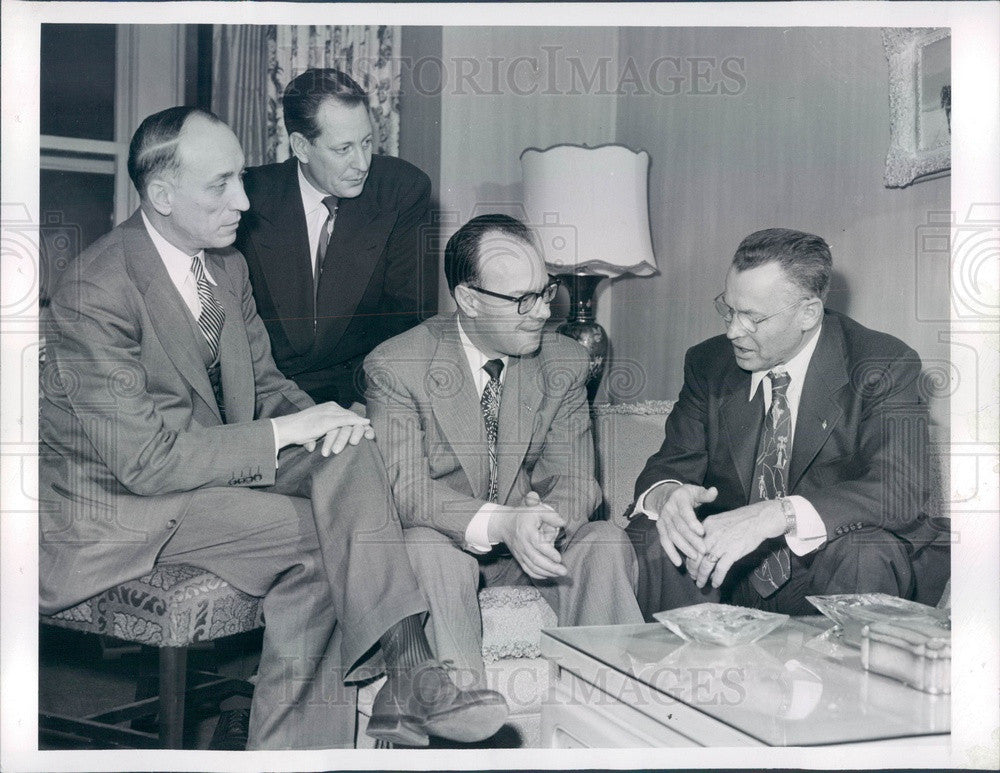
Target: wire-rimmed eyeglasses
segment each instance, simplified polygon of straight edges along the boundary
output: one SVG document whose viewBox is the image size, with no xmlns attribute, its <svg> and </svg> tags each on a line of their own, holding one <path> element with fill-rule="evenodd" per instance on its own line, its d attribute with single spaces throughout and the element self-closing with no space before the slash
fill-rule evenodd
<svg viewBox="0 0 1000 773">
<path fill-rule="evenodd" d="M 760 324 L 794 307 L 809 298 L 804 297 L 768 315 L 761 317 L 752 317 L 749 313 L 735 310 L 723 300 L 724 293 L 720 293 L 714 300 L 715 309 L 727 325 L 731 324 L 735 317 L 748 333 L 754 333 Z"/>
</svg>

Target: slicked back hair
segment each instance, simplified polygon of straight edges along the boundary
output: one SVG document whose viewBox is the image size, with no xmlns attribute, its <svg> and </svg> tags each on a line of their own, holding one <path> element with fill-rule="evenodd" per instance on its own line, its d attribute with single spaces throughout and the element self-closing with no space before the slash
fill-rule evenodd
<svg viewBox="0 0 1000 773">
<path fill-rule="evenodd" d="M 494 213 L 477 216 L 469 221 L 451 236 L 445 248 L 444 270 L 449 289 L 452 295 L 459 284 L 481 284 L 481 267 L 479 261 L 479 247 L 484 236 L 488 233 L 501 233 L 521 240 L 527 244 L 537 246 L 534 234 L 525 224 L 513 217 L 503 214 Z"/>
<path fill-rule="evenodd" d="M 830 248 L 821 237 L 792 229 L 772 228 L 755 232 L 744 239 L 738 247 L 731 264 L 738 272 L 776 262 L 791 282 L 809 295 L 825 300 L 832 271 L 832 259 Z"/>
<path fill-rule="evenodd" d="M 130 144 L 127 165 L 129 175 L 140 196 L 145 197 L 147 184 L 154 175 L 163 172 L 175 172 L 180 164 L 177 154 L 177 149 L 181 132 L 188 119 L 193 115 L 199 115 L 214 123 L 224 123 L 213 113 L 193 106 L 179 106 L 170 108 L 151 115 L 144 119 L 133 135 Z"/>
<path fill-rule="evenodd" d="M 312 68 L 304 72 L 288 83 L 282 97 L 282 102 L 285 128 L 288 135 L 298 132 L 311 142 L 321 133 L 316 121 L 316 115 L 323 102 L 330 97 L 345 106 L 367 105 L 368 95 L 361 86 L 348 75 L 336 69 L 324 69 Z"/>
</svg>

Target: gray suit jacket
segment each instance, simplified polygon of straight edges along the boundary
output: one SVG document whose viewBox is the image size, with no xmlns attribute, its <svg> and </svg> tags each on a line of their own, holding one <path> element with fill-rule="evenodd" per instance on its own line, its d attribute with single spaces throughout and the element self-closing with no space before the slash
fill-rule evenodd
<svg viewBox="0 0 1000 773">
<path fill-rule="evenodd" d="M 275 453 L 272 426 L 264 419 L 296 412 L 313 402 L 275 368 L 267 333 L 257 314 L 244 260 L 235 249 L 206 251 L 206 261 L 226 315 L 220 341 L 221 375 L 228 423 L 223 424 L 199 349 L 202 343 L 193 317 L 177 292 L 137 212 L 79 256 L 76 270 L 66 272 L 52 299 L 40 404 L 40 579 L 42 612 L 52 613 L 152 569 L 157 554 L 184 517 L 191 491 L 202 487 L 265 486 L 275 481 Z"/>
<path fill-rule="evenodd" d="M 428 526 L 446 534 L 461 547 L 469 521 L 486 501 L 489 482 L 488 448 L 479 397 L 459 337 L 456 316 L 439 315 L 377 347 L 365 360 L 368 413 L 376 432 L 376 441 L 386 463 L 403 527 Z M 566 535 L 571 536 L 592 514 L 602 498 L 594 473 L 594 453 L 585 387 L 588 360 L 584 349 L 571 338 L 547 332 L 536 355 L 510 358 L 504 381 L 499 418 L 498 457 L 499 503 L 519 506 L 529 491 L 537 491 L 545 502 L 567 518 Z"/>
</svg>

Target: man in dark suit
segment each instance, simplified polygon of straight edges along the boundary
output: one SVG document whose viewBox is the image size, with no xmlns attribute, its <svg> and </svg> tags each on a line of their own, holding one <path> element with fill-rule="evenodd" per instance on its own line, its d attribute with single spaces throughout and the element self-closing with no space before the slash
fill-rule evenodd
<svg viewBox="0 0 1000 773">
<path fill-rule="evenodd" d="M 431 638 L 438 656 L 452 660 L 470 684 L 485 685 L 478 586 L 534 584 L 556 612 L 561 625 L 641 623 L 634 593 L 635 557 L 623 533 L 608 522 L 587 522 L 602 499 L 594 473 L 594 452 L 585 387 L 588 371 L 588 356 L 578 343 L 554 332 L 542 333 L 557 286 L 547 274 L 534 235 L 521 222 L 503 215 L 485 215 L 473 219 L 452 236 L 445 250 L 445 273 L 459 309 L 455 314 L 438 316 L 379 346 L 365 361 L 369 390 L 368 408 L 388 470 L 412 564 L 432 607 Z"/>
<path fill-rule="evenodd" d="M 292 155 L 286 162 L 247 169 L 244 183 L 251 206 L 239 225 L 236 246 L 246 258 L 258 308 L 270 336 L 274 358 L 280 370 L 317 401 L 335 400 L 345 407 L 363 399 L 362 360 L 377 344 L 419 323 L 422 290 L 428 307 L 436 304 L 436 267 L 424 264 L 423 229 L 429 218 L 430 178 L 414 166 L 398 158 L 373 154 L 374 139 L 365 92 L 348 76 L 336 70 L 310 69 L 288 83 L 281 102 Z"/>
<path fill-rule="evenodd" d="M 495 732 L 507 714 L 501 695 L 458 691 L 432 657 L 421 627 L 426 604 L 408 563 L 388 484 L 368 421 L 334 403 L 316 404 L 274 367 L 265 329 L 255 309 L 243 259 L 231 246 L 247 200 L 240 180 L 244 156 L 232 131 L 213 114 L 182 106 L 151 115 L 138 128 L 130 144 L 129 171 L 140 195 L 141 209 L 79 256 L 79 270 L 67 273 L 51 299 L 52 328 L 42 380 L 40 489 L 42 493 L 40 553 L 41 610 L 52 614 L 119 583 L 148 573 L 156 563 L 190 563 L 215 573 L 245 592 L 262 597 L 266 629 L 250 722 L 251 748 L 325 748 L 353 743 L 354 694 L 340 685 L 387 669 L 389 680 L 376 699 L 369 733 L 386 740 L 421 744 L 433 733 L 459 740 Z"/>
<path fill-rule="evenodd" d="M 927 517 L 927 412 L 917 386 L 922 364 L 917 354 L 899 340 L 823 308 L 832 268 L 829 247 L 817 236 L 785 229 L 769 229 L 749 235 L 738 248 L 715 307 L 727 325 L 726 333 L 695 346 L 686 354 L 684 385 L 666 424 L 664 443 L 647 463 L 636 484 L 636 506 L 628 530 L 640 560 L 639 598 L 644 614 L 713 599 L 791 614 L 815 613 L 805 596 L 815 594 L 879 592 L 936 602 L 949 573 L 947 527 Z"/>
</svg>

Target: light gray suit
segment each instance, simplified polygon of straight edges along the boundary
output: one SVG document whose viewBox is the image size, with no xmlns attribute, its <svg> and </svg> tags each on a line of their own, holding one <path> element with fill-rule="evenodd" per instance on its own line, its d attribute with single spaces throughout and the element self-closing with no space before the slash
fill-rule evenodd
<svg viewBox="0 0 1000 773">
<path fill-rule="evenodd" d="M 634 594 L 635 556 L 620 530 L 605 522 L 587 522 L 602 498 L 594 473 L 594 452 L 585 387 L 588 362 L 583 348 L 569 338 L 553 333 L 544 335 L 537 355 L 510 358 L 503 381 L 498 430 L 498 503 L 519 507 L 531 490 L 567 519 L 561 550 L 568 575 L 555 581 L 532 581 L 513 558 L 495 550 L 483 557 L 464 551 L 466 526 L 486 501 L 489 484 L 488 446 L 479 396 L 458 334 L 457 317 L 440 315 L 378 346 L 365 361 L 368 410 L 392 485 L 413 567 L 432 607 L 432 637 L 439 657 L 451 659 L 475 680 L 482 680 L 481 621 L 475 593 L 481 580 L 488 584 L 534 584 L 556 611 L 561 625 L 602 624 L 642 622 Z"/>
<path fill-rule="evenodd" d="M 373 443 L 364 442 L 328 459 L 296 447 L 281 453 L 277 470 L 271 418 L 310 407 L 312 400 L 275 368 L 264 324 L 257 314 L 243 257 L 233 249 L 206 251 L 205 260 L 226 316 L 220 341 L 221 377 L 227 423 L 223 423 L 201 353 L 206 341 L 169 277 L 138 212 L 83 253 L 54 294 L 42 381 L 40 491 L 40 606 L 44 613 L 56 612 L 124 581 L 146 574 L 156 562 L 193 564 L 214 572 L 245 592 L 264 597 L 265 639 L 251 717 L 251 748 L 319 748 L 352 744 L 354 692 L 343 686 L 344 678 L 370 674 L 359 667 L 382 633 L 402 618 L 428 609 L 408 564 L 385 473 Z"/>
</svg>

